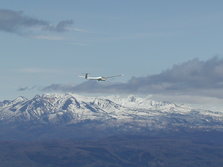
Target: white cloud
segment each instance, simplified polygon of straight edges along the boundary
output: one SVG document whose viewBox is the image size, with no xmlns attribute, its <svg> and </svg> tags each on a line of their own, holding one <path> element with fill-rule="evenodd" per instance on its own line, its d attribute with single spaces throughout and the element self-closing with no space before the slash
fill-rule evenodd
<svg viewBox="0 0 223 167">
<path fill-rule="evenodd" d="M 73 27 L 68 27 L 67 30 L 72 31 L 81 32 L 85 33 L 89 33 L 90 32 L 86 30 L 81 28 Z"/>
</svg>

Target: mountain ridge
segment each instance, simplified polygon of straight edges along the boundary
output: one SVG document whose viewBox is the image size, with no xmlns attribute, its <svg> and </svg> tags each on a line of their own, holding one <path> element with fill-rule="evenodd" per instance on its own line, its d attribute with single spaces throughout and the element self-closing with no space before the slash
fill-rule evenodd
<svg viewBox="0 0 223 167">
<path fill-rule="evenodd" d="M 19 122 L 36 121 L 40 123 L 55 124 L 73 124 L 89 120 L 94 121 L 101 121 L 107 124 L 119 125 L 127 123 L 135 123 L 138 125 L 155 126 L 157 122 L 157 127 L 162 124 L 167 126 L 175 124 L 175 125 L 188 126 L 205 127 L 206 123 L 208 126 L 215 125 L 222 129 L 223 113 L 206 110 L 198 110 L 185 105 L 177 105 L 173 103 L 167 102 L 155 101 L 150 98 L 146 97 L 145 98 L 133 96 L 133 95 L 126 97 L 115 96 L 95 97 L 84 96 L 68 93 L 70 94 L 49 94 L 37 95 L 31 99 L 27 99 L 21 96 L 12 101 L 6 100 L 0 102 L 0 118 L 1 122 Z"/>
</svg>

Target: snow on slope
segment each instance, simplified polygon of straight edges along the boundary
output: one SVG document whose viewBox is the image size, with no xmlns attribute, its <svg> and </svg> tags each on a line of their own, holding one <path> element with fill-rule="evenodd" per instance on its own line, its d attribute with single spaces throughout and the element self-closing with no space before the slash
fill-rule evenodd
<svg viewBox="0 0 223 167">
<path fill-rule="evenodd" d="M 0 103 L 0 121 L 11 121 L 9 122 L 17 121 L 23 122 L 28 121 L 36 121 L 40 123 L 57 123 L 74 124 L 82 121 L 89 120 L 103 121 L 108 124 L 110 123 L 117 124 L 130 123 L 132 122 L 151 126 L 153 125 L 160 126 L 177 125 L 198 126 L 212 126 L 223 127 L 223 113 L 201 110 L 196 110 L 184 105 L 178 105 L 167 102 L 158 102 L 153 100 L 148 97 L 145 98 L 132 96 L 124 97 L 115 96 L 101 97 L 96 97 L 82 96 L 74 94 L 44 94 L 41 96 L 38 95 L 29 100 L 23 97 L 19 97 L 12 101 L 6 100 Z"/>
</svg>

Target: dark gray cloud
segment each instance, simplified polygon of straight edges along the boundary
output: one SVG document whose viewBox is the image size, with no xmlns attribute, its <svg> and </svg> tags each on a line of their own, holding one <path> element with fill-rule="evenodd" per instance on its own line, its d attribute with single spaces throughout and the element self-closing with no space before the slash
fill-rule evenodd
<svg viewBox="0 0 223 167">
<path fill-rule="evenodd" d="M 201 95 L 214 96 L 223 98 L 223 59 L 218 58 L 217 56 L 206 61 L 202 61 L 198 59 L 194 59 L 181 64 L 175 65 L 171 68 L 160 73 L 161 74 L 152 75 L 144 77 L 132 77 L 128 82 L 124 83 L 113 83 L 113 84 L 105 82 L 96 82 L 88 81 L 76 86 L 69 86 L 57 84 L 50 85 L 42 90 L 47 91 L 77 92 L 94 93 L 127 93 L 146 94 L 150 93 L 157 94 L 180 94 Z"/>
<path fill-rule="evenodd" d="M 70 25 L 71 26 L 73 23 L 73 21 L 71 20 L 64 20 L 55 25 L 50 24 L 48 21 L 44 20 L 42 20 L 28 16 L 24 15 L 22 11 L 16 11 L 4 9 L 0 9 L 0 31 L 2 31 L 14 33 L 21 33 L 25 29 L 38 28 L 44 31 L 48 31 L 61 32 L 67 31 Z"/>
<path fill-rule="evenodd" d="M 31 87 L 25 86 L 26 87 L 21 87 L 16 90 L 21 92 L 25 91 L 29 91 L 37 88 L 36 86 Z"/>
<path fill-rule="evenodd" d="M 60 21 L 56 26 L 48 25 L 43 29 L 45 29 L 49 31 L 63 32 L 68 31 L 68 27 L 70 27 L 73 23 L 73 21 L 71 20 L 63 20 L 65 21 Z"/>
<path fill-rule="evenodd" d="M 174 65 L 171 69 L 166 70 L 159 74 L 145 77 L 137 78 L 132 78 L 128 83 L 128 85 L 130 85 L 137 89 L 137 91 L 141 92 L 148 91 L 173 91 L 177 91 L 195 89 L 222 89 L 223 87 L 223 59 L 219 59 L 220 58 L 216 57 L 213 58 L 206 61 L 201 61 L 197 59 L 194 59 L 184 63 L 178 65 Z"/>
<path fill-rule="evenodd" d="M 17 91 L 24 91 L 29 90 L 29 87 L 20 87 L 22 88 L 18 88 Z"/>
</svg>

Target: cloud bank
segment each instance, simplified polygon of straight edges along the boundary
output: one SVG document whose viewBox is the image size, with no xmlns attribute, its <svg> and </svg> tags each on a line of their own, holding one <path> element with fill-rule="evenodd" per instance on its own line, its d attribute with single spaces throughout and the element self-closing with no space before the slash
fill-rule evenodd
<svg viewBox="0 0 223 167">
<path fill-rule="evenodd" d="M 44 88 L 43 91 L 51 91 L 72 92 L 95 93 L 108 93 L 145 94 L 171 94 L 186 95 L 207 96 L 223 98 L 223 59 L 216 57 L 214 57 L 206 61 L 202 61 L 198 59 L 194 59 L 181 64 L 175 65 L 171 68 L 164 71 L 159 74 L 151 75 L 144 77 L 132 77 L 128 82 L 124 83 L 108 83 L 96 82 L 88 81 L 75 86 L 69 85 L 53 84 Z"/>
<path fill-rule="evenodd" d="M 69 28 L 73 23 L 73 21 L 71 20 L 64 20 L 60 21 L 55 25 L 50 24 L 48 21 L 39 19 L 24 15 L 22 11 L 16 11 L 5 9 L 0 9 L 0 31 L 2 31 L 12 33 L 20 34 L 25 30 L 30 29 L 28 30 L 35 29 L 40 29 L 41 31 L 58 32 L 64 32 L 69 30 Z"/>
</svg>

